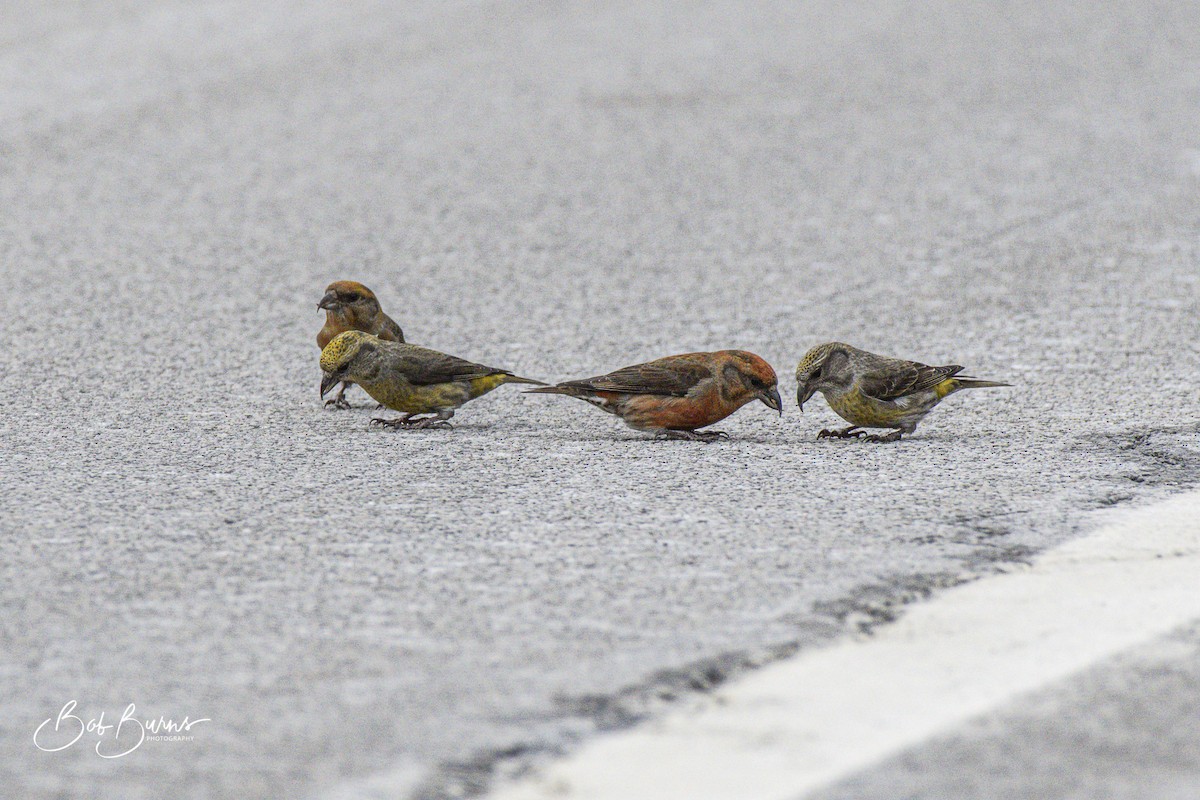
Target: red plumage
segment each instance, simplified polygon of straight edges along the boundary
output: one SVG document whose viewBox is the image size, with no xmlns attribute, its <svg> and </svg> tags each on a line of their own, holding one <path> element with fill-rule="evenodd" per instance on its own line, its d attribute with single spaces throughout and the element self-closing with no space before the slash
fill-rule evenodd
<svg viewBox="0 0 1200 800">
<path fill-rule="evenodd" d="M 621 418 L 634 429 L 676 435 L 680 438 L 713 439 L 723 435 L 719 432 L 696 433 L 697 429 L 711 425 L 727 417 L 756 398 L 775 410 L 781 410 L 776 373 L 761 357 L 740 349 L 675 355 L 623 368 L 604 375 L 561 383 L 531 392 L 562 394 L 582 399 Z"/>
</svg>

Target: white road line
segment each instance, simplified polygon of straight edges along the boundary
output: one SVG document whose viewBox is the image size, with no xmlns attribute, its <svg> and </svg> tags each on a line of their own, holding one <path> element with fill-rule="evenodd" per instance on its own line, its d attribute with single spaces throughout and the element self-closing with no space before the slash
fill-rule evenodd
<svg viewBox="0 0 1200 800">
<path fill-rule="evenodd" d="M 1032 567 L 948 590 L 929 602 L 911 608 L 897 623 L 878 629 L 873 637 L 809 652 L 765 668 L 705 698 L 627 732 L 598 738 L 520 782 L 498 786 L 492 800 L 793 800 L 1009 700 L 1200 617 L 1200 493 L 1191 493 L 1150 508 L 1116 514 L 1109 526 L 1041 555 Z"/>
</svg>

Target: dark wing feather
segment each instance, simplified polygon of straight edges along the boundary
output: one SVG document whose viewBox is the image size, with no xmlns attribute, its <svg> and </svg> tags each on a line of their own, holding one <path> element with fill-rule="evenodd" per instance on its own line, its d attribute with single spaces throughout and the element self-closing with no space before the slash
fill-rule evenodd
<svg viewBox="0 0 1200 800">
<path fill-rule="evenodd" d="M 378 331 L 375 333 L 379 338 L 402 343 L 405 341 L 403 331 L 397 323 L 385 314 L 381 313 L 381 318 Z"/>
<path fill-rule="evenodd" d="M 930 389 L 961 371 L 964 367 L 957 365 L 931 366 L 909 361 L 894 360 L 885 365 L 873 369 L 863 374 L 859 380 L 860 389 L 867 395 L 880 400 L 890 400 Z"/>
<path fill-rule="evenodd" d="M 651 394 L 684 397 L 698 384 L 712 377 L 710 369 L 703 365 L 690 360 L 671 357 L 652 362 L 625 367 L 602 376 L 566 382 L 560 386 L 587 391 L 606 391 L 635 394 Z"/>
<path fill-rule="evenodd" d="M 394 365 L 413 386 L 424 386 L 468 380 L 499 374 L 512 374 L 505 370 L 492 368 L 450 355 L 414 345 L 396 344 L 390 346 L 393 352 Z"/>
</svg>

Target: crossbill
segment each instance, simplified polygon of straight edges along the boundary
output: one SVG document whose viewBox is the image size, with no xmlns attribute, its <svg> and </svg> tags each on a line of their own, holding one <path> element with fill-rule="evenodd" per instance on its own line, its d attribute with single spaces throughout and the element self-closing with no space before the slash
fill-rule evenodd
<svg viewBox="0 0 1200 800">
<path fill-rule="evenodd" d="M 619 416 L 632 428 L 674 438 L 709 442 L 728 436 L 722 431 L 696 431 L 721 420 L 755 399 L 782 414 L 782 405 L 774 370 L 759 356 L 739 349 L 676 355 L 623 368 L 602 376 L 570 381 L 534 390 L 528 393 L 560 394 L 581 399 L 605 411 Z"/>
<path fill-rule="evenodd" d="M 864 437 L 866 441 L 881 442 L 899 441 L 903 434 L 911 434 L 929 411 L 946 397 L 962 389 L 1010 386 L 1004 383 L 982 380 L 959 375 L 963 367 L 958 365 L 930 366 L 921 363 L 876 355 L 840 342 L 830 342 L 810 349 L 798 365 L 796 375 L 798 386 L 797 400 L 800 407 L 817 391 L 821 391 L 832 410 L 852 425 L 845 429 L 820 431 L 818 438 L 851 438 Z M 863 427 L 894 429 L 884 436 L 864 434 Z"/>
<path fill-rule="evenodd" d="M 380 337 L 360 331 L 346 331 L 334 338 L 322 351 L 320 362 L 323 374 L 320 390 L 322 398 L 339 381 L 357 383 L 373 398 L 384 406 L 402 413 L 402 417 L 389 420 L 374 418 L 371 423 L 393 428 L 417 429 L 435 427 L 450 427 L 448 421 L 463 404 L 507 383 L 518 383 L 544 386 L 544 382 L 518 377 L 509 371 L 485 366 L 416 345 L 385 340 Z"/>
<path fill-rule="evenodd" d="M 338 334 L 351 330 L 365 331 L 387 341 L 405 342 L 401 327 L 383 311 L 374 293 L 364 285 L 353 281 L 336 281 L 328 286 L 317 308 L 327 311 L 325 324 L 317 336 L 317 342 L 322 351 Z M 336 397 L 327 401 L 326 405 L 341 409 L 351 408 L 344 394 L 352 384 L 344 382 Z"/>
</svg>

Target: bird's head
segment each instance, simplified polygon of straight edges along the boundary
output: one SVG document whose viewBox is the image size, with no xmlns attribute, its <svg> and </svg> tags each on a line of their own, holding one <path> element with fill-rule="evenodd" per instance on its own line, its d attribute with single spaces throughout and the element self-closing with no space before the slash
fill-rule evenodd
<svg viewBox="0 0 1200 800">
<path fill-rule="evenodd" d="M 355 330 L 343 332 L 330 341 L 321 353 L 320 364 L 323 374 L 320 390 L 321 398 L 335 385 L 344 380 L 356 381 L 364 361 L 377 350 L 379 340 L 373 335 Z"/>
<path fill-rule="evenodd" d="M 778 391 L 778 381 L 776 373 L 770 365 L 758 355 L 747 351 L 733 350 L 727 352 L 729 360 L 725 369 L 731 383 L 740 386 L 747 395 L 746 400 L 758 399 L 770 408 L 782 414 L 782 401 Z"/>
<path fill-rule="evenodd" d="M 797 367 L 796 378 L 798 386 L 797 397 L 799 407 L 803 412 L 803 404 L 809 400 L 815 392 L 848 386 L 854 380 L 850 362 L 850 346 L 839 342 L 831 342 L 811 348 L 804 356 Z"/>
<path fill-rule="evenodd" d="M 371 319 L 380 312 L 381 308 L 377 298 L 371 290 L 362 284 L 354 281 L 337 281 L 330 284 L 317 307 L 332 314 L 363 320 Z"/>
</svg>

